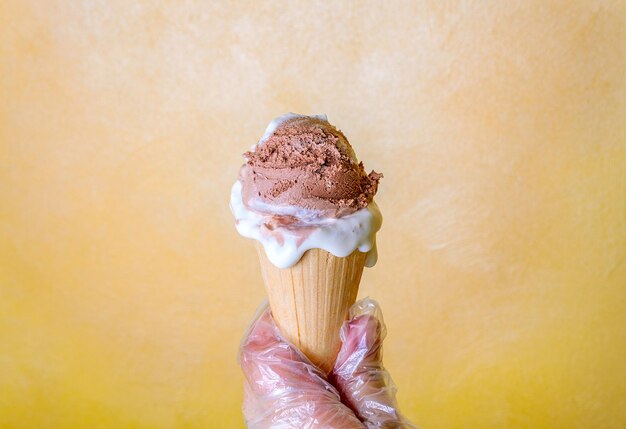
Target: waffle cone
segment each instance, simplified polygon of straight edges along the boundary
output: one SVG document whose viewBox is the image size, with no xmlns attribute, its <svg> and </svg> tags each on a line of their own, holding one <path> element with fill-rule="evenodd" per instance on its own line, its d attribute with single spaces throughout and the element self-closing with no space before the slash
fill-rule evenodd
<svg viewBox="0 0 626 429">
<path fill-rule="evenodd" d="M 274 320 L 286 339 L 298 347 L 309 359 L 326 373 L 331 370 L 341 344 L 339 333 L 342 325 L 346 319 L 349 307 L 355 302 L 366 257 L 366 253 L 357 250 L 347 257 L 337 257 L 326 251 L 319 249 L 308 250 L 294 266 L 286 269 L 279 269 L 268 260 L 262 245 L 257 244 L 257 250 Z"/>
</svg>

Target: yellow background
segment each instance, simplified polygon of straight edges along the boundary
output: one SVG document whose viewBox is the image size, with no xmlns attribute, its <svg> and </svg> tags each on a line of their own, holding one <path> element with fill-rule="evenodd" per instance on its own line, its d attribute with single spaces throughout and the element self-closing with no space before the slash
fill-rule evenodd
<svg viewBox="0 0 626 429">
<path fill-rule="evenodd" d="M 253 245 L 236 234 L 228 205 L 229 192 L 246 149 L 259 138 L 270 119 L 285 112 L 324 113 L 347 134 L 366 167 L 385 173 L 377 199 L 386 219 L 379 237 L 380 263 L 364 275 L 362 292 L 381 301 L 389 328 L 385 360 L 398 385 L 402 410 L 422 428 L 626 428 L 626 27 L 626 3 L 606 1 L 324 2 L 232 2 L 12 1 L 0 5 L 0 428 L 243 428 L 240 410 L 242 380 L 235 358 L 239 338 L 264 295 Z"/>
</svg>

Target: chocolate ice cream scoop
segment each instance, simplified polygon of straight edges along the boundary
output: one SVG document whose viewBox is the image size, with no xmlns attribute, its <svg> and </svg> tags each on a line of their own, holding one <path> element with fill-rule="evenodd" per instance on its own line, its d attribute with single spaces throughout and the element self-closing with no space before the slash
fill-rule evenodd
<svg viewBox="0 0 626 429">
<path fill-rule="evenodd" d="M 245 153 L 247 163 L 241 168 L 240 177 L 242 184 L 242 199 L 245 206 L 252 210 L 268 214 L 294 216 L 299 218 L 340 217 L 348 215 L 368 206 L 377 190 L 378 183 L 382 175 L 373 171 L 366 175 L 363 164 L 358 162 L 351 146 L 343 134 L 323 118 L 296 115 L 292 115 L 281 121 L 250 151 Z"/>
</svg>

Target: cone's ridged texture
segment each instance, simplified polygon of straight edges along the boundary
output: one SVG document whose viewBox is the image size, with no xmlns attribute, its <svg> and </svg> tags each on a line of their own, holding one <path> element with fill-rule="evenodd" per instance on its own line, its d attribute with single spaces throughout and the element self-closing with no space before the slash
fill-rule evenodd
<svg viewBox="0 0 626 429">
<path fill-rule="evenodd" d="M 257 244 L 262 273 L 274 319 L 285 338 L 298 347 L 309 359 L 326 373 L 331 370 L 340 346 L 340 329 L 347 316 L 348 309 L 355 302 L 365 261 L 366 254 L 357 250 L 347 257 L 337 257 L 321 249 L 309 249 L 294 266 L 286 269 L 279 269 L 269 261 L 262 246 Z"/>
</svg>

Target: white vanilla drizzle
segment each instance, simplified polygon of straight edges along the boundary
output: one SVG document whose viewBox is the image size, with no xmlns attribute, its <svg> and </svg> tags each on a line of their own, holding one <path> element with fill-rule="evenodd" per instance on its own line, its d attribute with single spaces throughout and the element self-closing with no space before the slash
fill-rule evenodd
<svg viewBox="0 0 626 429">
<path fill-rule="evenodd" d="M 310 213 L 304 213 L 297 218 L 315 228 L 299 245 L 300 234 L 287 228 L 278 226 L 271 231 L 266 227 L 268 216 L 247 208 L 243 203 L 242 196 L 242 184 L 238 179 L 231 189 L 230 207 L 236 219 L 236 228 L 241 235 L 259 241 L 263 246 L 270 261 L 279 268 L 288 268 L 297 263 L 305 252 L 310 249 L 317 248 L 325 250 L 338 257 L 346 257 L 357 249 L 367 254 L 365 265 L 369 267 L 373 266 L 377 261 L 376 240 L 376 232 L 380 229 L 382 222 L 382 217 L 378 207 L 373 200 L 367 207 L 348 215 L 337 218 L 328 217 L 310 221 Z M 291 207 L 286 210 L 291 214 L 297 215 L 298 210 L 308 211 L 298 207 Z M 280 235 L 283 239 L 282 244 L 275 236 Z"/>
</svg>

